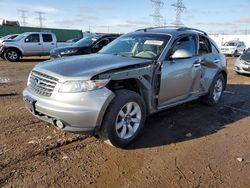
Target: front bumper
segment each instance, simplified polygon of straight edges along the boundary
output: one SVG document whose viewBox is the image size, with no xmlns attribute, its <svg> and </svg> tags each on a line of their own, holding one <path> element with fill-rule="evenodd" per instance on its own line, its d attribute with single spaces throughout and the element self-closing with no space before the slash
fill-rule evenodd
<svg viewBox="0 0 250 188">
<path fill-rule="evenodd" d="M 233 55 L 235 52 L 235 50 L 221 50 L 224 55 Z"/>
<path fill-rule="evenodd" d="M 236 63 L 234 66 L 234 71 L 235 71 L 242 74 L 250 74 L 250 64 L 248 65 L 244 65 L 240 63 Z"/>
<path fill-rule="evenodd" d="M 99 89 L 94 91 L 78 93 L 59 93 L 57 87 L 50 97 L 40 96 L 42 95 L 37 94 L 28 88 L 23 91 L 23 96 L 26 102 L 26 98 L 30 98 L 34 101 L 34 105 L 35 111 L 31 111 L 36 117 L 52 124 L 59 128 L 56 124 L 58 120 L 63 123 L 63 127 L 60 127 L 61 130 L 72 132 L 92 132 L 97 130 L 101 125 L 102 119 L 105 113 L 106 109 L 114 96 L 112 92 L 106 88 Z"/>
<path fill-rule="evenodd" d="M 0 55 L 2 55 L 4 51 L 4 46 L 0 46 Z"/>
</svg>

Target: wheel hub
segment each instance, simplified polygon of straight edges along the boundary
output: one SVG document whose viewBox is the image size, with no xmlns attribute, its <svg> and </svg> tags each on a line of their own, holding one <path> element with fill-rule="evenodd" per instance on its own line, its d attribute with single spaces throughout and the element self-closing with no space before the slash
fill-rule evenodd
<svg viewBox="0 0 250 188">
<path fill-rule="evenodd" d="M 133 118 L 129 115 L 127 115 L 124 119 L 124 120 L 127 124 L 131 123 L 132 119 Z"/>
</svg>

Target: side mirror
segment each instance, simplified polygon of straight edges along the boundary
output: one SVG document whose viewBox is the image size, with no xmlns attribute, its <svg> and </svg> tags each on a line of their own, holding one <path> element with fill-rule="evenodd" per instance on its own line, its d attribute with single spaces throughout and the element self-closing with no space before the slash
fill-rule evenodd
<svg viewBox="0 0 250 188">
<path fill-rule="evenodd" d="M 95 49 L 99 49 L 100 47 L 100 45 L 98 44 L 96 44 L 92 47 Z"/>
<path fill-rule="evenodd" d="M 175 51 L 173 55 L 170 56 L 170 59 L 185 59 L 193 57 L 193 54 L 186 50 L 182 49 L 179 49 Z"/>
</svg>

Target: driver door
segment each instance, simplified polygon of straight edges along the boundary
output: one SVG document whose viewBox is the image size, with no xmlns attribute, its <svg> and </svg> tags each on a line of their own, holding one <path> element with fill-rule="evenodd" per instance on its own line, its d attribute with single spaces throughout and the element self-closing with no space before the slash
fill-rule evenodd
<svg viewBox="0 0 250 188">
<path fill-rule="evenodd" d="M 31 56 L 34 55 L 34 56 L 43 54 L 43 47 L 40 37 L 41 36 L 37 33 L 38 34 L 31 34 L 26 37 L 23 41 L 22 48 L 24 52 L 24 56 L 25 55 Z"/>
<path fill-rule="evenodd" d="M 159 108 L 167 106 L 172 104 L 189 98 L 189 97 L 198 93 L 200 88 L 201 66 L 200 62 L 200 58 L 197 54 L 197 36 L 185 35 L 176 40 L 162 65 L 161 82 L 160 86 L 159 99 Z M 187 56 L 177 52 L 187 52 Z"/>
</svg>

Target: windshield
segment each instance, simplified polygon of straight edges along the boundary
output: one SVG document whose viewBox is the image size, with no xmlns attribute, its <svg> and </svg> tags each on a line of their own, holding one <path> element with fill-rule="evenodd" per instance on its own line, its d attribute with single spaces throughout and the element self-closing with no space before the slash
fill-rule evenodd
<svg viewBox="0 0 250 188">
<path fill-rule="evenodd" d="M 132 34 L 124 35 L 115 40 L 101 50 L 99 53 L 106 54 L 111 54 L 125 56 L 130 57 L 143 58 L 155 60 L 159 57 L 165 47 L 170 39 L 170 35 L 158 34 L 146 34 L 148 33 L 142 34 L 136 34 Z"/>
<path fill-rule="evenodd" d="M 226 46 L 237 46 L 237 42 L 227 42 L 223 45 Z"/>
<path fill-rule="evenodd" d="M 86 46 L 90 46 L 91 45 L 101 37 L 100 35 L 96 35 L 92 36 L 89 36 L 82 39 L 73 44 L 73 46 L 81 46 L 79 47 Z"/>
</svg>

